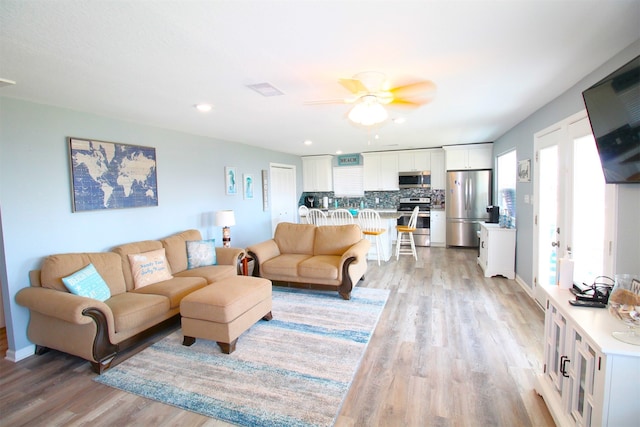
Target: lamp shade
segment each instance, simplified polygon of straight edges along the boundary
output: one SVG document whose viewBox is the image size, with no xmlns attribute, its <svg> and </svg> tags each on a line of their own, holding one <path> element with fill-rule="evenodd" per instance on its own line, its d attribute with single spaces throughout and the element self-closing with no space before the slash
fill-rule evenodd
<svg viewBox="0 0 640 427">
<path fill-rule="evenodd" d="M 222 210 L 220 211 L 216 211 L 215 220 L 215 226 L 227 227 L 235 225 L 235 218 L 233 210 Z"/>
</svg>

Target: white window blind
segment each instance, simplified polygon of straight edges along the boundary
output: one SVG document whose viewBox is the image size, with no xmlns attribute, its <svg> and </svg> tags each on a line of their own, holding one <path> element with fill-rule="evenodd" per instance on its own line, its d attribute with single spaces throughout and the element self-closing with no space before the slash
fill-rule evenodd
<svg viewBox="0 0 640 427">
<path fill-rule="evenodd" d="M 364 191 L 363 166 L 349 166 L 347 167 L 333 167 L 333 175 L 334 195 L 337 197 L 347 197 L 364 196 Z"/>
</svg>

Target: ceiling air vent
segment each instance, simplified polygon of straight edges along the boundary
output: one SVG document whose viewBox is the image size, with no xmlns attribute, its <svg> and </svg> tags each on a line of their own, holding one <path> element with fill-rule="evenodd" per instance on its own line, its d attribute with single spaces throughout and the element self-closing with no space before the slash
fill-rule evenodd
<svg viewBox="0 0 640 427">
<path fill-rule="evenodd" d="M 266 97 L 270 97 L 284 95 L 284 93 L 269 83 L 265 82 L 263 83 L 254 84 L 250 85 L 247 85 L 247 87 L 253 90 Z"/>
</svg>

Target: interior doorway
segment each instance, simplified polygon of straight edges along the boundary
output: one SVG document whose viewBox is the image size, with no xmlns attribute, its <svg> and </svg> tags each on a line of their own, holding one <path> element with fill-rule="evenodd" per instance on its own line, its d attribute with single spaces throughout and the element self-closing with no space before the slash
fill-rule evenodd
<svg viewBox="0 0 640 427">
<path fill-rule="evenodd" d="M 277 224 L 281 222 L 296 222 L 297 208 L 296 177 L 296 167 L 292 165 L 276 164 L 270 164 L 270 175 L 271 187 L 270 191 L 271 199 L 271 208 L 272 234 L 274 234 Z"/>
</svg>

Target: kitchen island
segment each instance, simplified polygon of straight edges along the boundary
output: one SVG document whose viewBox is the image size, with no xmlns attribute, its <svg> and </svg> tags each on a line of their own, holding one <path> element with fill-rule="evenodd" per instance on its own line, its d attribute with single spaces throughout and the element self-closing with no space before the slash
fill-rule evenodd
<svg viewBox="0 0 640 427">
<path fill-rule="evenodd" d="M 397 220 L 400 216 L 396 209 L 373 209 L 377 211 L 381 218 L 382 226 L 386 231 L 380 237 L 382 255 L 381 260 L 386 261 L 390 260 L 392 252 L 392 247 L 397 238 L 397 229 L 396 231 Z M 371 242 L 371 247 L 366 258 L 369 260 L 377 261 L 377 250 L 375 241 L 372 237 Z M 330 219 L 332 209 L 328 210 L 323 210 Z M 306 222 L 306 218 L 302 216 L 299 222 Z M 356 224 L 358 223 L 357 216 L 356 214 L 353 219 Z"/>
</svg>

